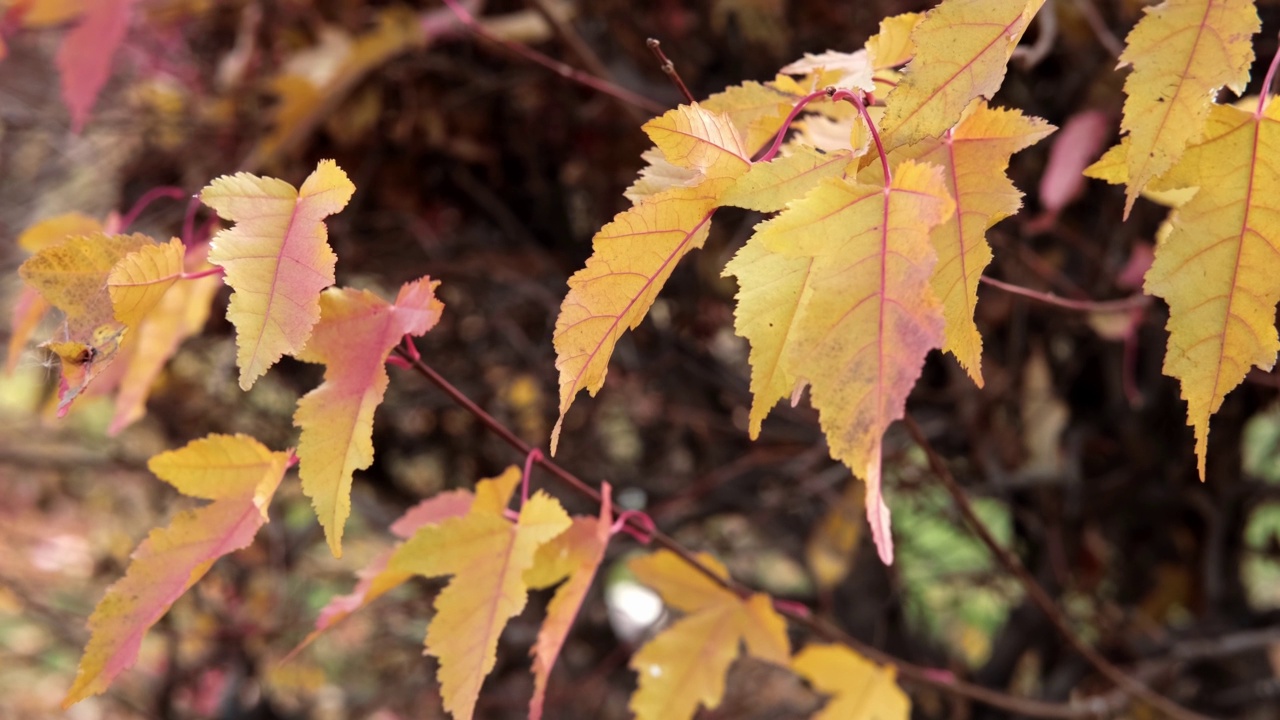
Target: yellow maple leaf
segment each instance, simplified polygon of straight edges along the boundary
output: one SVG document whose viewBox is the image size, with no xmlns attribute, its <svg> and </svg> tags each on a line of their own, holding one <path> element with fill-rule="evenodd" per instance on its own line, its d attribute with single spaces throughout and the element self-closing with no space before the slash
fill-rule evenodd
<svg viewBox="0 0 1280 720">
<path fill-rule="evenodd" d="M 899 84 L 886 96 L 882 138 L 886 151 L 940 135 L 955 124 L 971 101 L 980 96 L 988 99 L 1001 87 L 1009 58 L 1044 0 L 944 0 L 916 25 L 909 39 L 917 50 Z"/>
<path fill-rule="evenodd" d="M 299 400 L 293 423 L 302 430 L 297 450 L 302 489 L 311 500 L 334 556 L 340 558 L 343 529 L 350 512 L 350 490 L 354 471 L 369 467 L 373 459 L 372 431 L 374 411 L 382 401 L 389 379 L 384 365 L 390 353 L 405 335 L 422 335 L 437 324 L 444 305 L 433 295 L 437 283 L 425 278 L 403 285 L 394 303 L 388 303 L 373 293 L 345 288 L 332 288 L 320 294 L 321 315 L 305 348 L 295 356 L 302 361 L 326 364 L 324 383 Z"/>
<path fill-rule="evenodd" d="M 768 162 L 756 163 L 730 187 L 721 200 L 722 205 L 734 206 L 764 212 L 775 212 L 784 208 L 788 202 L 802 196 L 825 178 L 842 176 L 855 155 L 851 150 L 825 153 L 803 145 L 794 145 L 788 155 L 778 157 Z"/>
<path fill-rule="evenodd" d="M 807 93 L 788 78 L 780 74 L 775 80 L 764 84 L 752 81 L 741 84 L 712 95 L 699 104 L 703 109 L 724 115 L 736 130 L 752 157 L 773 141 L 790 111 L 797 101 Z"/>
<path fill-rule="evenodd" d="M 883 561 L 893 561 L 888 511 L 880 492 L 881 440 L 889 424 L 903 415 L 906 398 L 921 372 L 926 352 L 942 344 L 944 327 L 942 309 L 929 284 L 936 258 L 928 233 L 952 215 L 955 206 L 946 189 L 940 168 L 907 160 L 897 165 L 888 188 L 829 178 L 774 219 L 759 225 L 756 234 L 767 251 L 812 261 L 794 320 L 782 333 L 773 328 L 747 339 L 771 353 L 780 353 L 785 372 L 807 381 L 832 453 L 867 482 L 867 517 Z M 775 282 L 769 275 L 739 274 L 741 293 L 752 293 Z M 788 300 L 793 287 L 783 284 Z"/>
<path fill-rule="evenodd" d="M 855 479 L 850 479 L 839 499 L 832 503 L 805 544 L 805 559 L 817 587 L 824 592 L 829 591 L 845 579 L 852 568 L 856 549 L 862 535 L 863 521 L 862 515 L 865 504 L 864 486 Z"/>
<path fill-rule="evenodd" d="M 112 268 L 107 280 L 107 287 L 111 298 L 114 316 L 121 323 L 131 329 L 136 328 L 142 320 L 160 301 L 167 291 L 182 275 L 186 247 L 180 239 L 173 237 L 169 243 L 144 245 L 121 260 Z"/>
<path fill-rule="evenodd" d="M 200 333 L 211 311 L 211 305 L 222 284 L 220 277 L 209 275 L 202 277 L 184 279 L 170 286 L 156 304 L 131 333 L 131 339 L 122 349 L 118 361 L 126 367 L 120 378 L 113 416 L 107 432 L 114 435 L 145 415 L 145 404 L 154 383 L 166 363 L 186 339 Z M 203 259 L 207 256 L 207 246 L 188 254 L 185 261 L 186 267 L 193 272 L 209 268 Z"/>
<path fill-rule="evenodd" d="M 426 653 L 439 658 L 438 677 L 446 709 L 458 720 L 471 720 L 483 680 L 495 665 L 498 638 L 509 619 L 521 613 L 528 599 L 524 575 L 533 565 L 538 548 L 566 530 L 572 522 L 558 502 L 540 491 L 525 503 L 514 525 L 499 510 L 474 504 L 466 515 L 422 528 L 396 551 L 388 565 L 388 570 L 428 576 L 453 575 L 451 580 L 435 599 L 436 612 L 426 634 Z M 503 475 L 519 479 L 520 469 L 512 466 Z"/>
<path fill-rule="evenodd" d="M 525 575 L 525 584 L 534 590 L 548 587 L 567 578 L 557 589 L 547 607 L 546 615 L 531 653 L 533 657 L 534 692 L 530 702 L 529 720 L 539 720 L 543 715 L 546 692 L 552 669 L 596 575 L 608 545 L 613 522 L 610 489 L 605 483 L 599 517 L 575 517 L 567 530 L 538 549 L 533 566 Z"/>
<path fill-rule="evenodd" d="M 906 720 L 911 716 L 909 699 L 895 681 L 895 669 L 891 666 L 881 667 L 858 655 L 847 647 L 829 644 L 812 644 L 807 646 L 792 659 L 791 667 L 798 674 L 807 679 L 817 691 L 833 696 L 823 709 L 812 720 Z"/>
<path fill-rule="evenodd" d="M 19 269 L 19 273 L 28 286 L 33 289 L 51 306 L 65 314 L 65 325 L 58 338 L 43 345 L 60 357 L 62 374 L 60 379 L 58 414 L 64 416 L 71 402 L 112 362 L 123 338 L 125 326 L 116 320 L 107 286 L 107 280 L 115 264 L 137 249 L 155 242 L 143 234 L 117 235 L 96 232 L 69 238 L 60 243 L 47 246 L 28 259 Z"/>
<path fill-rule="evenodd" d="M 1200 138 L 1216 92 L 1225 85 L 1238 94 L 1244 92 L 1253 58 L 1251 36 L 1259 31 L 1260 23 L 1253 0 L 1167 0 L 1157 7 L 1146 9 L 1147 14 L 1127 36 L 1127 45 L 1119 63 L 1134 67 L 1124 86 L 1127 94 L 1121 126 L 1132 142 L 1127 158 L 1126 218 L 1140 192 L 1153 180 L 1174 166 L 1188 144 Z"/>
<path fill-rule="evenodd" d="M 783 666 L 788 663 L 790 651 L 784 619 L 773 609 L 769 596 L 757 592 L 745 600 L 695 570 L 673 553 L 665 550 L 631 560 L 629 567 L 639 581 L 659 593 L 668 606 L 687 614 L 640 647 L 628 665 L 639 674 L 638 687 L 628 705 L 639 720 L 679 720 L 692 718 L 700 705 L 714 709 L 723 697 L 726 673 L 744 643 L 749 656 Z M 708 555 L 699 554 L 698 559 L 723 579 L 729 576 L 724 567 Z"/>
<path fill-rule="evenodd" d="M 209 435 L 182 448 L 157 455 L 147 465 L 152 472 L 188 496 L 212 500 L 212 504 L 177 515 L 167 528 L 153 530 L 135 551 L 125 576 L 110 587 L 88 621 L 91 633 L 74 682 L 63 703 L 65 707 L 105 690 L 116 676 L 135 662 L 144 634 L 186 590 L 196 583 L 219 557 L 248 546 L 267 519 L 267 507 L 287 467 L 288 453 L 272 452 L 248 436 Z"/>
<path fill-rule="evenodd" d="M 1204 480 L 1209 422 L 1227 393 L 1242 381 L 1252 365 L 1270 370 L 1280 349 L 1275 323 L 1275 310 L 1280 294 L 1274 271 L 1280 247 L 1280 168 L 1274 160 L 1280 155 L 1280 103 L 1271 102 L 1262 115 L 1229 106 L 1215 106 L 1210 113 L 1202 141 L 1191 146 L 1169 175 L 1182 177 L 1184 184 L 1200 187 L 1193 197 L 1176 211 L 1169 236 L 1155 248 L 1155 259 L 1145 278 L 1145 292 L 1164 298 L 1170 309 L 1168 345 L 1163 372 L 1179 379 L 1188 408 L 1188 422 L 1195 430 L 1199 476 Z"/>
<path fill-rule="evenodd" d="M 779 399 L 790 396 L 799 379 L 784 361 L 784 351 L 792 340 L 803 300 L 807 300 L 812 274 L 813 258 L 797 257 L 770 251 L 761 237 L 757 234 L 752 236 L 725 267 L 723 275 L 736 277 L 739 284 L 735 314 L 735 331 L 750 342 L 749 361 L 751 368 L 751 382 L 752 404 L 749 415 L 749 435 L 753 440 L 759 438 L 762 422 Z"/>
<path fill-rule="evenodd" d="M 333 283 L 336 257 L 327 242 L 327 232 L 323 219 L 342 210 L 356 189 L 344 173 L 332 160 L 323 160 L 297 191 L 285 181 L 242 173 L 218 178 L 201 191 L 201 200 L 223 217 L 237 224 L 214 235 L 208 261 L 225 269 L 225 281 L 233 290 L 226 317 L 236 328 L 241 388 L 245 390 L 284 354 L 300 351 L 320 317 L 319 292 Z"/>
<path fill-rule="evenodd" d="M 68 213 L 37 222 L 22 232 L 17 239 L 18 246 L 32 254 L 54 245 L 59 244 L 73 236 L 90 234 L 103 231 L 102 223 L 95 219 L 79 213 Z M 6 372 L 11 374 L 16 367 L 21 354 L 36 329 L 51 308 L 35 289 L 24 286 L 20 291 L 13 308 L 7 353 Z"/>
<path fill-rule="evenodd" d="M 1123 137 L 1119 143 L 1106 151 L 1102 157 L 1083 171 L 1085 176 L 1106 181 L 1111 184 L 1123 185 L 1128 183 L 1128 153 L 1131 137 Z M 1173 186 L 1163 177 L 1151 179 L 1141 190 L 1141 196 L 1163 206 L 1173 208 L 1179 207 L 1192 197 L 1198 188 Z"/>
<path fill-rule="evenodd" d="M 1056 129 L 1042 119 L 1023 115 L 1020 111 L 989 108 L 985 101 L 975 100 L 958 125 L 938 138 L 930 138 L 890 153 L 891 164 L 910 159 L 942 166 L 947 190 L 956 203 L 956 212 L 929 235 L 939 258 L 930 283 L 942 304 L 946 325 L 943 350 L 953 354 L 980 388 L 983 384 L 981 369 L 982 338 L 974 322 L 978 282 L 993 255 L 984 235 L 987 229 L 1020 210 L 1022 194 L 1005 175 L 1011 155 L 1040 141 Z M 880 167 L 873 163 L 859 177 L 860 182 L 883 182 Z"/>
<path fill-rule="evenodd" d="M 701 246 L 707 237 L 711 217 L 723 194 L 751 165 L 740 137 L 728 118 L 694 104 L 677 108 L 643 126 L 671 165 L 698 173 L 702 180 L 689 187 L 675 187 L 655 194 L 616 217 L 593 237 L 593 253 L 584 267 L 569 279 L 569 288 L 556 323 L 554 336 L 560 389 L 560 416 L 552 432 L 551 449 L 554 454 L 565 415 L 577 393 L 585 388 L 593 396 L 603 384 L 614 346 L 623 332 L 638 326 L 681 257 Z"/>
<path fill-rule="evenodd" d="M 896 67 L 907 63 L 915 55 L 915 46 L 911 36 L 916 27 L 925 16 L 921 13 L 904 13 L 883 19 L 879 24 L 879 31 L 866 41 L 865 47 L 870 57 L 870 63 L 873 69 L 880 70 Z"/>
</svg>

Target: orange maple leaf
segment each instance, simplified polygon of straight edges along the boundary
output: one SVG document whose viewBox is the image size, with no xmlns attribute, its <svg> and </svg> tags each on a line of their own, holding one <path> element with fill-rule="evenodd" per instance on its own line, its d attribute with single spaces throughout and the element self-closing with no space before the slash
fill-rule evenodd
<svg viewBox="0 0 1280 720">
<path fill-rule="evenodd" d="M 466 515 L 422 528 L 397 550 L 387 566 L 390 571 L 430 576 L 453 575 L 451 580 L 435 599 L 436 612 L 426 634 L 426 652 L 440 660 L 438 676 L 446 710 L 459 720 L 471 720 L 482 682 L 495 665 L 498 638 L 509 619 L 521 613 L 528 599 L 524 575 L 533 565 L 538 548 L 566 530 L 572 522 L 558 502 L 540 491 L 525 503 L 514 525 L 503 516 L 502 510 L 475 503 Z M 507 469 L 503 477 L 519 479 L 520 469 L 513 466 Z"/>
<path fill-rule="evenodd" d="M 112 585 L 89 619 L 90 636 L 73 685 L 63 703 L 65 708 L 87 697 L 103 692 L 117 675 L 135 662 L 145 632 L 160 619 L 176 600 L 197 582 L 219 557 L 248 546 L 267 519 L 267 507 L 288 465 L 288 453 L 272 452 L 248 436 L 209 435 L 178 450 L 162 453 L 149 460 L 148 467 L 154 474 L 188 496 L 212 500 L 209 505 L 177 515 L 167 528 L 153 530 L 135 551 L 125 577 Z"/>
<path fill-rule="evenodd" d="M 340 557 L 343 528 L 350 511 L 350 490 L 354 471 L 367 468 L 373 460 L 372 432 L 374 412 L 382 400 L 389 380 L 384 366 L 390 353 L 405 335 L 420 336 L 436 325 L 444 306 L 433 294 L 438 283 L 425 278 L 403 285 L 393 305 L 370 292 L 343 288 L 328 289 L 320 296 L 320 317 L 305 348 L 295 355 L 301 361 L 326 364 L 325 382 L 299 400 L 293 423 L 302 430 L 298 448 L 302 489 L 311 500 L 334 556 Z"/>
<path fill-rule="evenodd" d="M 281 357 L 301 350 L 320 316 L 319 292 L 333 283 L 336 257 L 327 242 L 327 231 L 322 219 L 341 211 L 355 191 L 345 173 L 331 160 L 324 160 L 297 191 L 285 181 L 242 173 L 218 178 L 201 191 L 201 200 L 224 218 L 237 222 L 231 229 L 220 231 L 213 240 L 208 262 L 225 269 L 225 281 L 233 290 L 226 316 L 236 328 L 241 389 L 246 390 Z"/>
<path fill-rule="evenodd" d="M 700 705 L 714 709 L 723 697 L 726 673 L 744 643 L 749 656 L 779 665 L 788 665 L 790 650 L 785 623 L 766 595 L 758 593 L 744 599 L 703 575 L 673 553 L 665 550 L 631 560 L 629 567 L 639 581 L 659 593 L 668 606 L 686 614 L 636 651 L 629 666 L 638 673 L 640 682 L 628 705 L 639 720 L 681 720 L 692 718 Z M 699 554 L 698 560 L 722 578 L 729 578 L 726 569 L 707 554 Z"/>
</svg>

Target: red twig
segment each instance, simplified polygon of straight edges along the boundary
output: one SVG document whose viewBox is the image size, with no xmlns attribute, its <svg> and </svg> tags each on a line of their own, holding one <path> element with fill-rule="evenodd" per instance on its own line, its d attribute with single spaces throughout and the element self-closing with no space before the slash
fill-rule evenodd
<svg viewBox="0 0 1280 720">
<path fill-rule="evenodd" d="M 833 101 L 843 100 L 849 102 L 855 106 L 861 115 L 876 146 L 882 166 L 885 189 L 891 185 L 891 174 L 886 152 L 879 134 L 862 98 L 858 93 L 842 89 L 828 88 L 827 92 Z"/>
<path fill-rule="evenodd" d="M 191 280 L 216 275 L 222 275 L 224 272 L 224 268 L 217 266 L 205 270 L 189 273 L 185 272 L 180 275 L 178 279 L 185 280 Z"/>
<path fill-rule="evenodd" d="M 521 484 L 521 508 L 528 501 L 529 487 L 533 465 L 543 457 L 541 450 L 537 448 L 532 448 L 527 454 L 523 470 Z"/>
<path fill-rule="evenodd" d="M 984 276 L 980 276 L 980 282 L 993 286 L 1014 294 L 1066 309 L 1083 312 L 1119 312 L 1144 307 L 1151 302 L 1150 297 L 1142 294 L 1136 294 L 1127 298 L 1107 301 L 1086 301 L 1065 299 L 1053 294 L 1033 290 Z"/>
<path fill-rule="evenodd" d="M 172 186 L 163 186 L 150 189 L 139 198 L 132 207 L 121 219 L 120 228 L 125 229 L 131 226 L 152 202 L 160 198 L 181 199 L 186 197 L 186 192 L 180 188 Z"/>
<path fill-rule="evenodd" d="M 1123 696 L 1096 697 L 1072 704 L 1050 703 L 1018 697 L 956 679 L 935 669 L 915 665 L 898 659 L 860 641 L 823 619 L 813 616 L 807 609 L 800 613 L 787 602 L 777 608 L 780 613 L 818 637 L 845 645 L 874 662 L 894 666 L 900 678 L 907 682 L 932 688 L 1029 717 L 1075 719 L 1098 717 L 1125 703 Z M 416 350 L 401 346 L 394 351 L 417 372 L 435 385 L 459 405 L 471 413 L 490 431 L 518 452 L 527 455 L 533 448 L 522 440 L 421 360 Z M 753 591 L 735 580 L 722 578 L 699 561 L 692 552 L 656 528 L 651 535 L 653 544 L 674 553 L 690 566 L 717 584 L 743 597 L 749 596 Z M 603 500 L 599 491 L 545 456 L 535 461 L 571 490 L 598 503 Z M 640 532 L 645 530 L 642 515 L 626 515 L 626 526 Z"/>
<path fill-rule="evenodd" d="M 773 142 L 763 154 L 756 158 L 753 162 L 768 162 L 776 156 L 792 123 L 795 119 L 810 102 L 828 95 L 827 90 L 820 90 L 809 94 L 797 101 L 783 122 L 777 133 Z"/>
<path fill-rule="evenodd" d="M 1277 50 L 1270 64 L 1261 86 L 1260 95 L 1257 108 L 1255 114 L 1255 118 L 1262 118 L 1264 114 L 1266 106 L 1269 100 L 1270 91 L 1276 75 L 1278 66 L 1280 66 L 1280 50 Z"/>
<path fill-rule="evenodd" d="M 631 104 L 655 115 L 660 114 L 666 110 L 664 106 L 644 96 L 591 75 L 549 57 L 523 44 L 506 40 L 495 35 L 475 19 L 467 9 L 463 7 L 455 0 L 443 0 L 456 17 L 475 34 L 551 71 L 567 79 Z"/>
</svg>

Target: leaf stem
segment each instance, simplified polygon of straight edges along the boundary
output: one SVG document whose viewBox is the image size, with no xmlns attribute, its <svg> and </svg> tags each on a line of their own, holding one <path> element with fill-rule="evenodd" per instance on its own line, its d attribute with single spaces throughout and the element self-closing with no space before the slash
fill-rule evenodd
<svg viewBox="0 0 1280 720">
<path fill-rule="evenodd" d="M 669 59 L 661 48 L 660 41 L 655 38 L 649 38 L 645 41 L 647 46 L 660 62 L 660 68 L 677 87 L 686 99 L 688 103 L 692 104 L 697 101 L 686 85 L 676 69 L 674 62 Z"/>
<path fill-rule="evenodd" d="M 445 4 L 461 22 L 477 35 L 551 71 L 567 79 L 640 108 L 655 115 L 660 114 L 666 110 L 664 106 L 646 97 L 597 77 L 583 72 L 564 63 L 553 59 L 523 44 L 506 40 L 495 35 L 475 19 L 467 9 L 463 7 L 455 0 L 442 0 Z"/>
<path fill-rule="evenodd" d="M 1141 293 L 1122 299 L 1105 301 L 1073 300 L 1060 297 L 1052 293 L 1037 291 L 995 279 L 984 275 L 979 278 L 980 282 L 1003 290 L 1010 293 L 1062 308 L 1082 312 L 1117 312 L 1135 309 L 1148 305 L 1151 301 L 1150 297 Z"/>
<path fill-rule="evenodd" d="M 223 267 L 216 266 L 205 270 L 189 273 L 185 272 L 179 275 L 177 279 L 184 280 L 191 280 L 216 275 L 222 275 L 224 271 Z"/>
<path fill-rule="evenodd" d="M 140 197 L 120 221 L 120 226 L 122 230 L 131 226 L 138 218 L 145 209 L 157 199 L 164 198 L 179 200 L 187 197 L 187 193 L 181 188 L 174 186 L 159 186 L 149 190 Z"/>
<path fill-rule="evenodd" d="M 827 90 L 819 90 L 803 97 L 797 102 L 784 120 L 777 133 L 773 142 L 765 152 L 752 162 L 768 162 L 776 156 L 791 125 L 807 104 L 817 99 L 828 95 Z"/>
<path fill-rule="evenodd" d="M 1274 55 L 1267 72 L 1262 83 L 1258 104 L 1255 114 L 1255 118 L 1262 118 L 1264 114 L 1266 106 L 1269 100 L 1270 91 L 1276 75 L 1278 66 L 1280 66 L 1280 48 Z"/>
<path fill-rule="evenodd" d="M 828 88 L 826 91 L 833 102 L 843 100 L 851 103 L 858 109 L 876 146 L 882 166 L 885 187 L 889 188 L 892 181 L 887 155 L 880 136 L 861 96 L 857 93 L 842 89 Z"/>
<path fill-rule="evenodd" d="M 1119 691 L 1069 704 L 1044 702 L 1015 696 L 958 679 L 934 669 L 906 662 L 858 640 L 825 619 L 813 615 L 807 610 L 801 611 L 787 603 L 781 603 L 776 609 L 795 624 L 828 641 L 843 644 L 876 663 L 895 666 L 899 676 L 908 683 L 931 688 L 1028 717 L 1074 719 L 1095 718 L 1110 713 L 1126 704 L 1126 695 Z M 528 456 L 533 447 L 522 440 L 422 360 L 416 349 L 399 346 L 393 351 L 413 369 L 473 415 L 490 431 L 518 452 Z M 625 517 L 625 526 L 651 539 L 652 543 L 677 555 L 687 564 L 719 585 L 743 597 L 749 596 L 753 591 L 735 580 L 722 578 L 700 562 L 692 552 L 661 531 L 650 527 L 641 518 L 649 518 L 645 514 L 631 515 L 624 513 L 618 519 Z M 535 461 L 571 490 L 598 503 L 604 499 L 598 490 L 544 456 Z"/>
<path fill-rule="evenodd" d="M 1067 619 L 1045 589 L 1039 584 L 1019 558 L 1000 544 L 994 537 L 974 509 L 967 496 L 939 454 L 910 415 L 905 415 L 903 421 L 914 442 L 924 451 L 933 474 L 940 480 L 971 528 L 1006 571 L 1016 577 L 1030 598 L 1049 620 L 1070 646 L 1116 686 L 1139 698 L 1167 717 L 1183 720 L 1207 720 L 1204 716 L 1182 707 L 1121 670 L 1086 643 L 1072 630 Z"/>
</svg>

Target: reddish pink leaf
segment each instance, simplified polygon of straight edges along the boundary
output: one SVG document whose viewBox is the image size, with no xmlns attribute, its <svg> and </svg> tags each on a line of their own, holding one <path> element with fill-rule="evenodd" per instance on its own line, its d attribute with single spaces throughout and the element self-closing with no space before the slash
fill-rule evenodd
<svg viewBox="0 0 1280 720">
<path fill-rule="evenodd" d="M 123 41 L 128 27 L 130 13 L 135 0 L 92 0 L 82 19 L 65 37 L 57 53 L 56 62 L 61 76 L 62 96 L 71 114 L 73 132 L 79 133 L 83 128 L 100 92 L 109 78 L 113 57 Z"/>
</svg>

